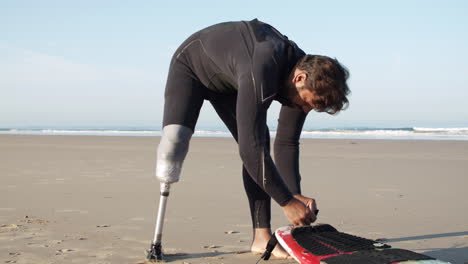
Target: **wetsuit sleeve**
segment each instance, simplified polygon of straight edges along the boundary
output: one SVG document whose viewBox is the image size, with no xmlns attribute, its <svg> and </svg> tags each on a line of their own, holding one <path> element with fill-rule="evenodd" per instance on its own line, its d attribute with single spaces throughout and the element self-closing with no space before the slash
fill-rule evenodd
<svg viewBox="0 0 468 264">
<path fill-rule="evenodd" d="M 266 135 L 267 129 L 266 122 L 267 110 L 271 102 L 271 96 L 265 94 L 261 87 L 265 85 L 277 85 L 269 82 L 277 78 L 272 78 L 271 74 L 275 73 L 264 65 L 273 65 L 266 63 L 257 63 L 258 67 L 250 72 L 247 72 L 240 77 L 236 110 L 237 118 L 239 150 L 241 158 L 246 169 L 256 183 L 281 206 L 285 205 L 292 199 L 292 195 L 280 175 L 276 167 L 266 146 Z"/>
<path fill-rule="evenodd" d="M 290 191 L 294 194 L 301 194 L 300 182 L 301 178 L 299 167 L 299 141 L 301 133 L 307 114 L 302 110 L 286 106 L 282 106 L 280 112 L 278 123 L 277 132 L 274 143 L 274 151 L 275 163 L 279 172 Z"/>
</svg>

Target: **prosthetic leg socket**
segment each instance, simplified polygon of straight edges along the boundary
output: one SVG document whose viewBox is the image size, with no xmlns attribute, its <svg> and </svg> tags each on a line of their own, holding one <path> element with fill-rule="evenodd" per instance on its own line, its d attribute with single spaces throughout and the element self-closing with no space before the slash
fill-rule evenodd
<svg viewBox="0 0 468 264">
<path fill-rule="evenodd" d="M 182 165 L 188 151 L 190 141 L 193 131 L 189 128 L 181 125 L 173 124 L 172 125 L 168 125 L 163 128 L 163 133 L 157 152 L 157 157 L 156 176 L 161 182 L 168 183 L 173 183 L 179 181 Z"/>
</svg>

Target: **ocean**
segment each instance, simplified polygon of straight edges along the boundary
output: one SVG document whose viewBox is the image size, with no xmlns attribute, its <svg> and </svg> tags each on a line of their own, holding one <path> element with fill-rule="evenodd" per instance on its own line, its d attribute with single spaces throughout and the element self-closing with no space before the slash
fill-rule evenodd
<svg viewBox="0 0 468 264">
<path fill-rule="evenodd" d="M 404 128 L 376 128 L 361 127 L 357 128 L 336 128 L 314 129 L 304 129 L 300 138 L 335 139 L 377 139 L 400 140 L 468 140 L 468 127 L 448 128 L 412 127 Z M 13 135 L 83 135 L 106 136 L 161 136 L 161 130 L 156 128 L 113 127 L 114 128 L 0 128 L 0 134 Z M 213 129 L 202 129 L 196 130 L 194 136 L 201 137 L 231 137 L 230 133 L 225 128 Z M 271 130 L 271 137 L 275 136 L 276 131 Z"/>
</svg>

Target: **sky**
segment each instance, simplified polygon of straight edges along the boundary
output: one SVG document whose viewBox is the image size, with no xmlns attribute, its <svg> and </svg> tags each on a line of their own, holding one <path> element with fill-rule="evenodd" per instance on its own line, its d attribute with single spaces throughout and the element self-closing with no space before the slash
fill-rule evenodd
<svg viewBox="0 0 468 264">
<path fill-rule="evenodd" d="M 258 19 L 272 25 L 295 42 L 307 53 L 324 55 L 336 58 L 349 69 L 351 76 L 348 82 L 351 90 L 349 109 L 335 116 L 322 113 L 310 112 L 304 128 L 383 127 L 468 127 L 468 1 L 271 1 L 138 1 L 94 1 L 6 0 L 0 2 L 0 128 L 21 127 L 161 127 L 164 89 L 170 59 L 177 47 L 191 34 L 203 28 L 220 22 Z M 208 101 L 204 103 L 197 129 L 223 126 Z M 275 128 L 279 105 L 275 103 L 268 114 L 268 123 Z"/>
</svg>

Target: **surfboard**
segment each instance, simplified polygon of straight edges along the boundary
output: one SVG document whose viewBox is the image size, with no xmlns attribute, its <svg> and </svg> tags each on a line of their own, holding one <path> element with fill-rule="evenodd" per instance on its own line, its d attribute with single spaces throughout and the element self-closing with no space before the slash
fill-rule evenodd
<svg viewBox="0 0 468 264">
<path fill-rule="evenodd" d="M 403 249 L 393 248 L 389 245 L 368 239 L 337 231 L 335 228 L 327 224 L 319 224 L 321 225 L 297 227 L 288 226 L 279 228 L 275 231 L 275 236 L 278 242 L 296 261 L 302 264 L 407 264 L 451 264 L 431 257 L 411 251 Z"/>
</svg>

